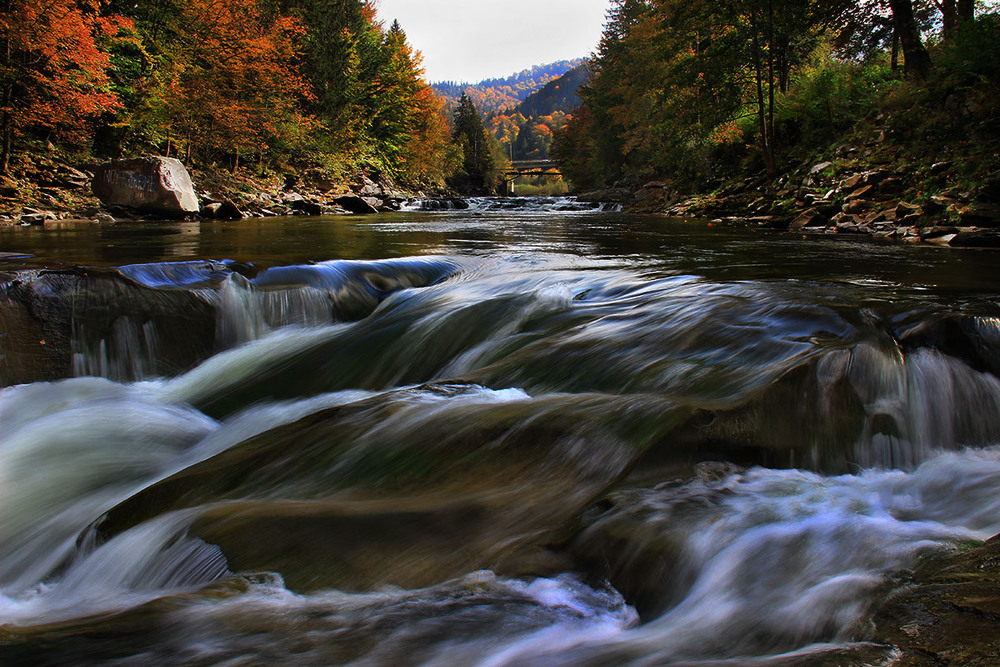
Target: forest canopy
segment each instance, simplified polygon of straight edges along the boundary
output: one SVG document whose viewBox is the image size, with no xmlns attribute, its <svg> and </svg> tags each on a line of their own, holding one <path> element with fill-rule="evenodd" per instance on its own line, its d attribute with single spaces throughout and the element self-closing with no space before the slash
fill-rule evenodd
<svg viewBox="0 0 1000 667">
<path fill-rule="evenodd" d="M 153 0 L 137 3 L 130 0 L 0 0 L 0 140 L 0 172 L 7 172 L 12 156 L 37 141 L 55 142 L 106 157 L 148 152 L 179 156 L 199 165 L 223 165 L 235 171 L 247 163 L 274 169 L 320 167 L 336 176 L 358 171 L 388 176 L 408 185 L 441 186 L 460 160 L 453 148 L 444 104 L 424 80 L 420 55 L 408 43 L 401 25 L 379 23 L 372 0 Z"/>
<path fill-rule="evenodd" d="M 580 92 L 583 104 L 556 135 L 552 152 L 576 187 L 601 187 L 620 182 L 639 184 L 649 179 L 667 177 L 690 184 L 702 183 L 739 172 L 764 173 L 776 178 L 791 153 L 824 147 L 840 139 L 860 122 L 880 117 L 895 124 L 892 128 L 921 142 L 962 141 L 996 115 L 997 80 L 1000 69 L 1000 21 L 987 4 L 961 0 L 614 0 L 599 48 L 590 64 L 592 79 Z"/>
</svg>

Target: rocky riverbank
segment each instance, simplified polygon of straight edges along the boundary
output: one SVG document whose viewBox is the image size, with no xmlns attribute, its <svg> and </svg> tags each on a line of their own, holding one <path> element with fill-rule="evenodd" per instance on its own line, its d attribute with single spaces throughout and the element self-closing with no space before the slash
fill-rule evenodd
<svg viewBox="0 0 1000 667">
<path fill-rule="evenodd" d="M 245 218 L 307 215 L 368 214 L 396 210 L 416 198 L 430 200 L 429 208 L 457 208 L 461 206 L 447 194 L 406 190 L 386 179 L 372 179 L 360 174 L 346 182 L 333 179 L 317 170 L 296 174 L 258 176 L 248 173 L 232 174 L 227 171 L 208 171 L 192 169 L 190 173 L 201 209 L 196 218 L 232 220 Z M 106 206 L 93 192 L 92 182 L 100 165 L 96 163 L 72 163 L 53 155 L 23 160 L 13 172 L 0 180 L 0 225 L 38 225 L 57 220 L 87 220 L 109 223 L 119 220 L 156 218 L 156 214 L 142 213 L 124 207 Z"/>
<path fill-rule="evenodd" d="M 841 144 L 824 156 L 805 159 L 775 180 L 762 175 L 734 179 L 719 183 L 709 192 L 690 194 L 666 180 L 652 181 L 637 189 L 613 189 L 585 196 L 624 202 L 628 211 L 704 219 L 717 223 L 740 223 L 762 228 L 818 235 L 860 235 L 903 242 L 924 242 L 963 247 L 1000 247 L 1000 169 L 990 172 L 990 165 L 996 163 L 996 155 L 984 153 L 980 155 L 966 148 L 934 158 L 918 158 L 886 143 L 884 132 L 878 132 L 865 142 Z"/>
</svg>

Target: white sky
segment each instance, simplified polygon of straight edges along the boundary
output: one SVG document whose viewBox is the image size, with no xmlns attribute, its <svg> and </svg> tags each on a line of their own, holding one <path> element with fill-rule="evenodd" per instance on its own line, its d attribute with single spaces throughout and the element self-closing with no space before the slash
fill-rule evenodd
<svg viewBox="0 0 1000 667">
<path fill-rule="evenodd" d="M 411 45 L 423 53 L 427 79 L 432 82 L 447 80 L 474 83 L 487 78 L 503 77 L 536 65 L 587 56 L 596 49 L 610 0 L 376 0 L 380 17 L 388 26 L 394 18 L 399 21 Z"/>
</svg>

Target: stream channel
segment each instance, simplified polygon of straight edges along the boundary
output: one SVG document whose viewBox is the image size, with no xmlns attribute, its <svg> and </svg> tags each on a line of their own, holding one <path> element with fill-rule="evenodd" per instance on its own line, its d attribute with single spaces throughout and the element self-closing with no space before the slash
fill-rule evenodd
<svg viewBox="0 0 1000 667">
<path fill-rule="evenodd" d="M 571 211 L 562 200 L 508 209 L 480 201 L 463 211 L 196 223 L 52 224 L 45 229 L 0 228 L 0 665 L 695 665 L 884 664 L 892 649 L 869 642 L 872 609 L 892 591 L 897 575 L 935 551 L 967 548 L 1000 532 L 1000 253 L 822 238 L 606 212 Z"/>
</svg>

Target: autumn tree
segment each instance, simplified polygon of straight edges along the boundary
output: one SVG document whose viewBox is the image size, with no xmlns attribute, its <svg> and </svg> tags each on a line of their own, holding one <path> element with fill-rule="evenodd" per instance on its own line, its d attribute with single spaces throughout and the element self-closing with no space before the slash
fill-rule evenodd
<svg viewBox="0 0 1000 667">
<path fill-rule="evenodd" d="M 445 177 L 453 172 L 457 164 L 457 153 L 451 146 L 450 137 L 441 99 L 424 80 L 420 53 L 412 49 L 401 26 L 395 20 L 384 36 L 382 46 L 383 58 L 371 84 L 372 96 L 372 108 L 369 131 L 378 162 L 385 172 L 410 184 L 436 186 L 443 185 Z"/>
<path fill-rule="evenodd" d="M 778 100 L 791 85 L 793 69 L 808 57 L 847 0 L 718 0 L 615 0 L 597 56 L 591 66 L 594 78 L 580 92 L 589 113 L 577 113 L 567 129 L 568 136 L 592 135 L 582 148 L 587 156 L 573 156 L 570 141 L 559 140 L 557 153 L 575 169 L 584 164 L 600 170 L 604 184 L 626 177 L 637 180 L 669 171 L 691 177 L 706 173 L 711 166 L 708 157 L 716 144 L 730 140 L 753 118 L 755 151 L 767 173 L 777 174 L 780 138 L 776 122 Z"/>
<path fill-rule="evenodd" d="M 43 3 L 20 0 L 2 0 L 0 16 L 0 97 L 0 173 L 7 173 L 15 139 L 32 130 L 59 132 L 71 138 L 85 136 L 88 122 L 101 112 L 119 107 L 118 98 L 110 89 L 107 71 L 109 64 L 108 54 L 99 48 L 99 42 L 127 26 L 127 21 L 119 17 L 103 17 L 97 0 L 48 0 Z"/>
<path fill-rule="evenodd" d="M 183 39 L 184 49 L 176 64 L 168 89 L 168 98 L 178 129 L 187 134 L 195 146 L 233 156 L 235 170 L 241 154 L 259 154 L 268 147 L 291 141 L 310 122 L 300 109 L 310 92 L 294 65 L 303 27 L 292 17 L 265 15 L 254 0 L 190 0 L 183 13 L 186 28 Z"/>
</svg>

